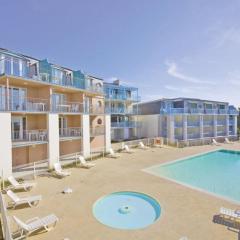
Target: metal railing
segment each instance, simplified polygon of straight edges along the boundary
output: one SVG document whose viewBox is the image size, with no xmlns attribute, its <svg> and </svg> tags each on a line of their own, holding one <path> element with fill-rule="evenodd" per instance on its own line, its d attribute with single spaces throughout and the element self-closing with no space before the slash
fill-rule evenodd
<svg viewBox="0 0 240 240">
<path fill-rule="evenodd" d="M 116 114 L 138 114 L 138 113 L 137 109 L 133 109 L 119 108 L 113 108 L 105 107 L 105 113 Z"/>
<path fill-rule="evenodd" d="M 37 141 L 44 142 L 48 140 L 48 131 L 45 129 L 39 129 L 37 130 L 30 130 L 16 131 L 12 131 L 12 141 L 29 141 L 29 142 L 33 141 Z"/>
<path fill-rule="evenodd" d="M 87 109 L 87 113 L 92 114 L 104 114 L 105 112 L 105 110 L 103 106 L 100 107 L 96 105 L 90 105 L 88 111 Z"/>
<path fill-rule="evenodd" d="M 49 111 L 49 101 L 46 99 L 37 98 L 23 97 L 16 97 L 4 95 L 0 95 L 1 102 L 0 105 L 0 110 L 3 111 L 16 111 L 40 112 L 45 112 Z"/>
<path fill-rule="evenodd" d="M 55 103 L 53 99 L 53 102 L 51 106 L 52 113 L 53 112 L 60 112 L 77 113 L 84 113 L 84 104 L 79 102 L 67 102 Z"/>
<path fill-rule="evenodd" d="M 61 129 L 60 127 L 59 132 L 59 134 L 60 138 L 69 137 L 81 137 L 82 135 L 82 128 L 78 127 L 71 127 L 67 128 L 63 128 Z"/>
</svg>

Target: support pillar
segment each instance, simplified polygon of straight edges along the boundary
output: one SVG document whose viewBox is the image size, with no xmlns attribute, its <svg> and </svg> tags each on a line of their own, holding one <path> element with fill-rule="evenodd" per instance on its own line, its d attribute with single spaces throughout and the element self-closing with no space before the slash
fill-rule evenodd
<svg viewBox="0 0 240 240">
<path fill-rule="evenodd" d="M 217 135 L 217 115 L 213 115 L 213 126 L 214 136 L 216 139 Z"/>
<path fill-rule="evenodd" d="M 0 177 L 3 177 L 4 180 L 11 175 L 12 175 L 12 149 L 11 130 L 11 113 L 5 113 L 0 113 L 0 147 Z"/>
<path fill-rule="evenodd" d="M 174 143 L 175 137 L 174 121 L 174 115 L 168 115 L 167 118 L 167 137 L 170 143 Z"/>
<path fill-rule="evenodd" d="M 204 137 L 204 132 L 203 119 L 203 115 L 200 115 L 199 118 L 199 124 L 200 134 L 200 138 L 203 139 Z"/>
<path fill-rule="evenodd" d="M 183 116 L 183 140 L 186 141 L 187 141 L 188 137 L 188 132 L 187 125 L 188 127 L 187 120 L 187 116 L 185 113 Z"/>
<path fill-rule="evenodd" d="M 229 115 L 226 115 L 226 124 L 225 128 L 227 128 L 225 130 L 227 138 L 229 135 Z"/>
<path fill-rule="evenodd" d="M 49 161 L 48 163 L 49 169 L 53 168 L 54 164 L 55 163 L 59 162 L 60 153 L 59 148 L 59 118 L 58 114 L 49 113 L 48 116 L 48 138 L 49 142 L 48 147 L 48 153 Z"/>
<path fill-rule="evenodd" d="M 105 151 L 108 152 L 109 152 L 109 151 L 111 147 L 111 115 L 105 115 Z"/>
<path fill-rule="evenodd" d="M 83 155 L 85 158 L 90 157 L 90 129 L 91 131 L 90 126 L 90 120 L 89 115 L 85 114 L 83 114 L 82 117 L 82 146 L 83 150 L 82 148 Z"/>
</svg>

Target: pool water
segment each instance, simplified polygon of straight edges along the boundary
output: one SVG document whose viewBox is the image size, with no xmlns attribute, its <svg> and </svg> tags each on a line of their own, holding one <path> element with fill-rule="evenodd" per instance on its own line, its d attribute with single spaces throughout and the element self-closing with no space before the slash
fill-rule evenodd
<svg viewBox="0 0 240 240">
<path fill-rule="evenodd" d="M 155 222 L 160 216 L 161 212 L 161 208 L 157 201 L 151 197 L 145 194 L 136 192 L 128 192 L 119 192 L 113 193 L 103 197 L 96 201 L 93 207 L 93 213 L 96 219 L 103 224 L 104 224 L 113 228 L 124 229 L 128 230 L 133 229 L 137 229 L 144 228 Z"/>
<path fill-rule="evenodd" d="M 207 191 L 215 195 L 240 203 L 240 151 L 219 150 L 216 151 L 200 155 L 173 162 L 168 164 L 164 164 L 156 166 L 146 169 L 146 171 L 158 176 L 173 180 L 188 186 Z"/>
</svg>

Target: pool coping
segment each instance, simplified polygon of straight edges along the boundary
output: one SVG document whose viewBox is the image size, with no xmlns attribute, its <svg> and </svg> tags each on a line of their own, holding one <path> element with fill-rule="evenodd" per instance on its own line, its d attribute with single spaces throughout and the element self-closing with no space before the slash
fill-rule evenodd
<svg viewBox="0 0 240 240">
<path fill-rule="evenodd" d="M 208 151 L 207 151 L 200 153 L 191 155 L 174 160 L 167 162 L 159 164 L 156 164 L 150 167 L 142 169 L 142 171 L 147 173 L 158 177 L 169 181 L 175 183 L 189 188 L 193 190 L 197 190 L 198 191 L 209 195 L 214 197 L 222 199 L 226 201 L 228 201 L 234 204 L 240 205 L 240 199 L 239 201 L 217 194 L 211 192 L 198 187 L 193 186 L 186 183 L 181 182 L 168 177 L 163 176 L 153 172 L 152 169 L 162 166 L 167 165 L 173 164 L 173 163 L 181 161 L 186 160 L 189 158 L 191 158 L 214 152 L 221 151 L 219 150 L 224 150 L 228 151 L 228 149 L 222 148 L 218 148 L 220 149 L 216 149 Z M 230 150 L 232 151 L 239 152 L 240 154 L 240 151 L 238 150 Z"/>
</svg>

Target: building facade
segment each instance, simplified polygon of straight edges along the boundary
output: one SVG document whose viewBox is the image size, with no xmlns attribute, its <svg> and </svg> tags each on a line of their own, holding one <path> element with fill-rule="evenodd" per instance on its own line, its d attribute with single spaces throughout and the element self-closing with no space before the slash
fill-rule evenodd
<svg viewBox="0 0 240 240">
<path fill-rule="evenodd" d="M 112 83 L 108 83 L 104 82 L 105 102 L 105 109 L 106 113 L 111 114 L 111 137 L 112 141 L 120 141 L 133 139 L 137 138 L 138 132 L 140 125 L 137 118 L 138 112 L 137 107 L 133 108 L 133 103 L 137 103 L 140 99 L 138 95 L 138 89 L 134 87 L 130 87 L 121 85 L 119 80 L 117 80 Z"/>
<path fill-rule="evenodd" d="M 233 139 L 237 137 L 237 122 L 238 110 L 233 106 L 229 106 L 228 102 L 221 102 L 205 100 L 184 98 L 177 98 L 173 99 L 162 99 L 145 103 L 139 103 L 138 108 L 141 115 L 139 117 L 142 122 L 141 137 L 146 137 L 150 135 L 155 137 L 159 136 L 167 139 L 173 143 L 177 141 L 186 141 L 199 139 L 216 138 L 215 139 L 228 137 Z M 149 129 L 149 124 L 151 121 L 151 129 Z"/>
<path fill-rule="evenodd" d="M 92 149 L 104 148 L 107 151 L 110 147 L 111 142 L 110 137 L 110 115 L 105 113 L 104 109 L 105 105 L 103 87 L 103 80 L 92 76 L 83 74 L 80 70 L 76 71 L 55 64 L 49 63 L 47 59 L 41 60 L 16 53 L 10 51 L 5 49 L 0 49 L 0 143 L 2 144 L 0 150 L 0 168 L 1 174 L 5 177 L 9 176 L 14 169 L 35 162 L 48 161 L 50 169 L 61 157 L 78 153 L 82 153 L 85 157 L 89 156 Z"/>
</svg>

